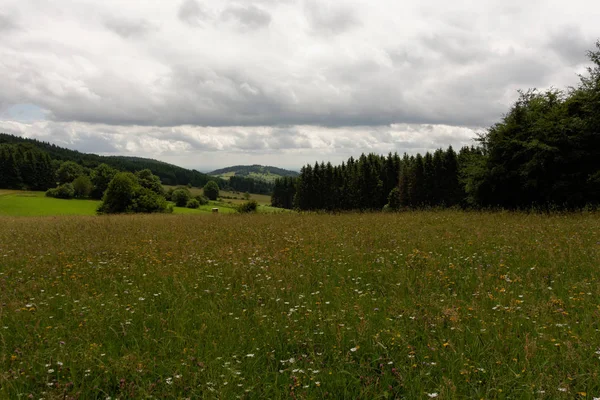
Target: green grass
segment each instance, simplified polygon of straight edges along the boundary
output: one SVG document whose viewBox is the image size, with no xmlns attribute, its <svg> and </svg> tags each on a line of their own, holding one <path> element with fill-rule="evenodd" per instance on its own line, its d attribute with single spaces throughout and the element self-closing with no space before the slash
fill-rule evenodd
<svg viewBox="0 0 600 400">
<path fill-rule="evenodd" d="M 45 197 L 45 192 L 33 192 L 9 190 L 0 190 L 0 216 L 78 216 L 91 216 L 96 215 L 96 211 L 101 201 L 93 200 L 82 200 L 74 199 L 68 200 Z M 225 202 L 211 202 L 207 205 L 201 206 L 197 209 L 191 209 L 179 207 L 174 207 L 174 214 L 203 214 L 212 213 L 212 208 L 217 207 L 222 214 L 229 214 L 237 212 L 234 204 L 230 204 Z M 260 206 L 258 212 L 275 212 L 280 211 L 280 209 Z"/>
<path fill-rule="evenodd" d="M 571 399 L 600 397 L 600 214 L 546 215 L 507 213 L 467 213 L 446 211 L 393 214 L 361 214 L 327 215 L 305 214 L 196 216 L 161 215 L 40 218 L 0 218 L 0 398 L 90 399 L 107 398 L 251 398 L 255 399 L 386 398 L 427 399 L 436 392 L 439 399 Z"/>
<path fill-rule="evenodd" d="M 220 190 L 220 201 L 224 203 L 239 204 L 243 203 L 247 201 L 244 197 L 244 193 L 240 192 L 236 192 Z M 271 198 L 269 195 L 257 194 L 250 194 L 250 199 L 256 200 L 259 205 L 270 206 L 271 202 Z M 203 190 L 198 188 L 189 188 L 190 191 L 193 196 L 203 195 Z M 175 189 L 177 186 L 171 186 L 165 185 L 164 187 L 166 191 L 171 188 Z"/>
<path fill-rule="evenodd" d="M 50 216 L 73 215 L 95 215 L 98 206 L 101 202 L 92 200 L 68 200 L 51 198 L 45 197 L 44 192 L 3 191 L 0 191 L 0 216 Z"/>
<path fill-rule="evenodd" d="M 237 211 L 234 206 L 229 204 L 225 204 L 218 202 L 214 202 L 210 201 L 209 204 L 200 206 L 198 209 L 192 209 L 180 207 L 174 207 L 174 214 L 201 214 L 212 213 L 212 208 L 218 208 L 220 214 L 227 214 L 236 213 Z"/>
</svg>

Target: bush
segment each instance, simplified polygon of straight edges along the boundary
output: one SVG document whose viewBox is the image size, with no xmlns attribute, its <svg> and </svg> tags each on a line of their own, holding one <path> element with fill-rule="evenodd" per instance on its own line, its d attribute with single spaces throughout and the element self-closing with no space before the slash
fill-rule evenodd
<svg viewBox="0 0 600 400">
<path fill-rule="evenodd" d="M 149 188 L 142 187 L 134 174 L 127 172 L 122 172 L 117 174 L 109 184 L 104 196 L 103 202 L 98 209 L 98 213 L 143 213 L 172 212 L 172 207 L 170 207 L 165 198 Z"/>
<path fill-rule="evenodd" d="M 192 199 L 188 201 L 186 207 L 192 209 L 196 209 L 200 207 L 200 202 L 196 199 Z"/>
<path fill-rule="evenodd" d="M 204 194 L 208 199 L 213 200 L 213 201 L 218 199 L 219 194 L 219 187 L 217 183 L 213 181 L 209 181 L 204 187 L 203 190 Z"/>
<path fill-rule="evenodd" d="M 391 190 L 388 196 L 388 205 L 390 209 L 395 211 L 400 209 L 401 205 L 401 200 L 400 191 L 398 187 L 395 187 L 395 188 Z"/>
<path fill-rule="evenodd" d="M 171 195 L 171 201 L 173 201 L 177 207 L 185 207 L 190 199 L 191 198 L 191 194 L 187 188 L 185 189 L 178 189 L 174 191 Z"/>
<path fill-rule="evenodd" d="M 153 174 L 150 169 L 144 169 L 135 173 L 139 183 L 143 187 L 149 189 L 159 195 L 164 196 L 164 187 L 163 187 L 159 177 Z"/>
<path fill-rule="evenodd" d="M 198 201 L 200 205 L 205 205 L 209 204 L 209 199 L 203 195 L 197 195 L 199 196 L 195 196 L 195 200 L 197 200 Z"/>
<path fill-rule="evenodd" d="M 75 191 L 71 183 L 66 183 L 55 188 L 47 190 L 45 196 L 50 197 L 65 199 L 72 199 L 75 195 Z"/>
<path fill-rule="evenodd" d="M 56 173 L 58 181 L 61 184 L 70 183 L 74 181 L 77 177 L 84 174 L 84 170 L 82 166 L 72 161 L 66 161 L 61 164 Z"/>
<path fill-rule="evenodd" d="M 74 193 L 75 197 L 82 198 L 89 197 L 92 191 L 93 187 L 92 183 L 90 179 L 87 175 L 81 175 L 75 179 L 72 184 L 74 189 Z"/>
<path fill-rule="evenodd" d="M 90 178 L 93 185 L 93 190 L 90 196 L 96 199 L 102 199 L 103 196 L 110 182 L 118 172 L 117 170 L 113 168 L 106 164 L 101 164 L 93 170 L 91 172 Z"/>
<path fill-rule="evenodd" d="M 136 191 L 140 186 L 135 176 L 129 172 L 121 172 L 116 174 L 109 184 L 103 198 L 103 202 L 97 212 L 104 213 L 121 213 L 128 212 L 132 204 Z"/>
<path fill-rule="evenodd" d="M 137 190 L 130 208 L 130 211 L 136 213 L 146 213 L 169 212 L 173 211 L 172 207 L 170 207 L 165 198 L 159 195 L 151 189 L 142 187 Z"/>
<path fill-rule="evenodd" d="M 256 212 L 256 211 L 258 207 L 258 203 L 254 200 L 249 201 L 239 205 L 237 209 L 238 212 L 243 213 L 249 213 Z"/>
</svg>

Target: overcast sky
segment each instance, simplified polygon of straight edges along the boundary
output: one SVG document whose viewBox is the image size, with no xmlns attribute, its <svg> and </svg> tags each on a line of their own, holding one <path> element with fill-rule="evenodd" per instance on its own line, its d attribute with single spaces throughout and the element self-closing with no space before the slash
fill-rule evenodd
<svg viewBox="0 0 600 400">
<path fill-rule="evenodd" d="M 0 0 L 0 132 L 32 137 L 86 152 L 149 157 L 204 171 L 228 165 L 258 163 L 298 169 L 304 164 L 323 160 L 337 163 L 365 152 L 421 152 L 451 145 L 459 148 L 502 117 L 517 96 L 517 89 L 575 86 L 587 63 L 586 53 L 600 36 L 600 2 L 577 0 L 478 0 L 448 1 L 317 0 Z"/>
</svg>

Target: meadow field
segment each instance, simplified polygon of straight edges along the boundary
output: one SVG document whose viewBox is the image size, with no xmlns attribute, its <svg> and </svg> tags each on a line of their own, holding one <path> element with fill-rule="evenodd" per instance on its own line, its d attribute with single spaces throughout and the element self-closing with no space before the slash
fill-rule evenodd
<svg viewBox="0 0 600 400">
<path fill-rule="evenodd" d="M 27 217 L 0 217 L 0 398 L 89 399 L 163 398 L 278 399 L 395 399 L 592 399 L 600 396 L 600 214 L 547 215 L 432 211 L 391 214 L 163 215 Z"/>
<path fill-rule="evenodd" d="M 5 190 L 0 189 L 0 216 L 67 216 L 72 215 L 91 216 L 96 215 L 96 211 L 101 202 L 97 200 L 90 200 L 72 199 L 68 200 L 46 197 L 44 192 Z M 222 192 L 226 196 L 236 198 L 213 201 L 196 209 L 191 209 L 183 207 L 174 207 L 174 214 L 201 214 L 212 213 L 213 208 L 219 208 L 219 213 L 229 214 L 237 212 L 236 206 L 246 201 L 242 199 L 242 193 Z M 257 211 L 261 213 L 267 213 L 290 212 L 287 210 L 281 209 L 270 206 L 270 201 L 265 200 L 270 196 L 252 194 L 250 199 L 256 199 L 259 204 Z M 201 194 L 201 189 L 191 189 L 194 195 Z"/>
</svg>

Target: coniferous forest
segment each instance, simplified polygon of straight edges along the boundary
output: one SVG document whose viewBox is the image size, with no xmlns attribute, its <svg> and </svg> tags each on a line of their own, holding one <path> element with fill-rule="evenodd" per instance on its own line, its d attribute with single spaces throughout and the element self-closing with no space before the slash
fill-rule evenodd
<svg viewBox="0 0 600 400">
<path fill-rule="evenodd" d="M 544 91 L 531 90 L 520 92 L 518 99 L 502 119 L 477 138 L 477 146 L 465 147 L 456 152 L 451 148 L 414 156 L 390 154 L 386 157 L 373 154 L 362 155 L 356 160 L 352 158 L 338 166 L 323 163 L 303 166 L 299 179 L 280 179 L 275 183 L 272 205 L 303 210 L 366 210 L 456 206 L 472 208 L 538 209 L 545 210 L 596 207 L 600 204 L 600 41 L 595 50 L 587 53 L 592 64 L 581 78 L 578 86 L 563 91 L 555 89 Z"/>
</svg>

